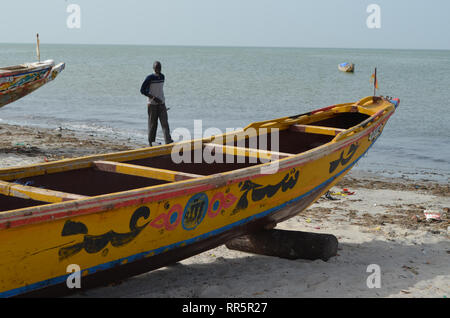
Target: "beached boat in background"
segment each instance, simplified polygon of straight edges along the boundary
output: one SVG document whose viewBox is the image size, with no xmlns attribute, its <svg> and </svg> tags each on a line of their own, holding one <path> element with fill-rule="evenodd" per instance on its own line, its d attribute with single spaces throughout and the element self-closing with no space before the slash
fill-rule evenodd
<svg viewBox="0 0 450 318">
<path fill-rule="evenodd" d="M 5 169 L 0 170 L 0 296 L 6 297 L 24 294 L 28 295 L 68 291 L 66 280 L 70 280 L 71 270 L 78 268 L 83 288 L 127 277 L 168 265 L 225 243 L 231 239 L 265 228 L 269 228 L 302 212 L 344 176 L 375 142 L 398 105 L 400 100 L 369 96 L 353 103 L 335 105 L 294 116 L 253 123 L 242 130 L 195 140 L 189 140 L 167 145 Z"/>
<path fill-rule="evenodd" d="M 58 74 L 64 69 L 65 65 L 64 63 L 57 64 L 56 66 L 53 60 L 49 60 L 41 62 L 27 63 L 19 65 L 0 68 L 0 108 L 25 96 L 49 82 L 55 79 Z"/>
<path fill-rule="evenodd" d="M 338 69 L 341 71 L 346 72 L 354 72 L 355 65 L 353 63 L 349 63 L 345 62 L 347 63 L 342 63 L 338 65 Z"/>
</svg>

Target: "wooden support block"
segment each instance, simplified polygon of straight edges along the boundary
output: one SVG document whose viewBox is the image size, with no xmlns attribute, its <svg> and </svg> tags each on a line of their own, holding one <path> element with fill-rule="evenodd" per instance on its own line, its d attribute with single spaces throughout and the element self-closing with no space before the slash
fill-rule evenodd
<svg viewBox="0 0 450 318">
<path fill-rule="evenodd" d="M 334 128 L 318 126 L 310 125 L 304 125 L 296 124 L 289 127 L 289 131 L 307 132 L 305 133 L 321 134 L 335 136 L 341 132 L 345 131 L 345 129 Z"/>
<path fill-rule="evenodd" d="M 177 181 L 192 179 L 202 177 L 204 176 L 200 175 L 192 174 L 169 170 L 136 165 L 117 162 L 107 161 L 94 161 L 93 164 L 98 170 L 131 175 L 150 178 L 172 182 Z"/>
<path fill-rule="evenodd" d="M 276 160 L 292 156 L 295 154 L 284 153 L 266 150 L 257 149 L 253 148 L 246 148 L 227 145 L 217 144 L 211 143 L 207 143 L 204 147 L 213 147 L 216 151 L 220 151 L 225 154 L 252 157 L 268 160 Z"/>
<path fill-rule="evenodd" d="M 297 259 L 305 259 L 312 260 L 321 259 L 326 261 L 331 257 L 337 255 L 338 241 L 334 235 L 328 234 L 273 229 L 271 230 L 263 230 L 231 240 L 226 243 L 226 247 L 230 249 L 251 253 L 272 256 L 294 260 Z"/>
<path fill-rule="evenodd" d="M 357 112 L 370 116 L 374 115 L 375 113 L 375 111 L 366 108 L 361 106 L 358 106 L 357 108 Z"/>
<path fill-rule="evenodd" d="M 89 197 L 75 194 L 62 192 L 46 189 L 39 188 L 30 186 L 26 186 L 18 184 L 0 181 L 0 194 L 8 196 L 26 199 L 30 199 L 43 202 L 56 203 L 64 201 L 77 200 L 87 198 Z"/>
</svg>

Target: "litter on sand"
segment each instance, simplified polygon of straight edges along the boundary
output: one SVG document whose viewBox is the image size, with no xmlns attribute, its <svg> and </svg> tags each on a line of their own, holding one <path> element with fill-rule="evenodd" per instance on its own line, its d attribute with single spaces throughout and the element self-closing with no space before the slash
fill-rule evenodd
<svg viewBox="0 0 450 318">
<path fill-rule="evenodd" d="M 352 195 L 356 192 L 350 192 L 347 188 L 343 188 L 343 193 L 347 194 L 348 195 Z"/>
<path fill-rule="evenodd" d="M 332 196 L 330 192 L 331 191 L 327 191 L 325 194 L 325 198 L 327 198 L 329 200 L 339 200 L 339 199 Z"/>
<path fill-rule="evenodd" d="M 442 220 L 441 216 L 441 212 L 436 210 L 427 209 L 423 211 L 427 221 L 440 221 Z"/>
<path fill-rule="evenodd" d="M 354 192 L 352 192 L 347 189 L 348 188 L 343 188 L 342 191 L 338 192 L 332 192 L 331 195 L 339 195 L 343 196 L 352 195 L 356 193 Z"/>
</svg>

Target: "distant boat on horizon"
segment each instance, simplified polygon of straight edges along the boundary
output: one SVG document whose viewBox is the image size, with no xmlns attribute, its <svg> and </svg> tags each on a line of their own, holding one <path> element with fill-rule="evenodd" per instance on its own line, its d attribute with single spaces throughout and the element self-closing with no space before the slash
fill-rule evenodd
<svg viewBox="0 0 450 318">
<path fill-rule="evenodd" d="M 352 63 L 345 62 L 338 65 L 338 69 L 343 72 L 349 72 L 353 73 L 354 71 L 355 65 Z"/>
<path fill-rule="evenodd" d="M 42 62 L 34 62 L 0 68 L 0 108 L 25 96 L 51 81 L 55 79 L 58 74 L 65 68 L 65 63 L 60 63 L 56 66 L 53 60 L 47 60 Z"/>
</svg>

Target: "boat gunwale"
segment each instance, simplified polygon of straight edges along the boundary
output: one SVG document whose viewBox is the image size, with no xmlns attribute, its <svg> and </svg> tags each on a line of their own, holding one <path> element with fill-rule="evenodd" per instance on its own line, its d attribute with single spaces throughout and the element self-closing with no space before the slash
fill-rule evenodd
<svg viewBox="0 0 450 318">
<path fill-rule="evenodd" d="M 152 202 L 200 191 L 204 191 L 267 175 L 259 173 L 262 167 L 270 165 L 277 161 L 278 165 L 277 173 L 297 167 L 342 149 L 369 134 L 382 123 L 387 121 L 396 109 L 388 105 L 383 109 L 388 111 L 370 124 L 366 123 L 367 127 L 355 134 L 338 141 L 333 140 L 310 150 L 271 162 L 215 174 L 209 175 L 194 179 L 180 181 L 159 185 L 89 197 L 85 199 L 46 204 L 42 205 L 0 212 L 0 230 L 2 229 L 34 223 L 38 223 L 75 216 L 101 212 L 111 210 L 112 205 L 115 209 L 140 202 L 145 203 Z M 144 151 L 141 149 L 109 154 L 113 155 L 139 151 Z M 91 160 L 85 163 L 93 162 L 92 157 L 99 157 L 96 155 L 83 158 Z M 79 157 L 67 161 L 80 161 Z M 193 139 L 187 142 L 195 143 Z M 198 141 L 205 140 L 205 138 L 196 140 Z"/>
<path fill-rule="evenodd" d="M 28 66 L 24 66 L 20 69 L 12 70 L 5 70 L 4 68 L 0 68 L 0 78 L 14 76 L 19 76 L 39 71 L 46 69 L 51 69 L 56 66 L 54 61 L 52 60 L 47 60 L 49 61 L 37 62 L 33 62 L 28 64 Z M 6 68 L 13 67 L 18 67 L 23 65 L 13 65 L 15 66 L 10 66 Z M 33 66 L 35 65 L 33 64 L 41 64 L 39 65 Z M 22 64 L 25 65 L 27 64 Z"/>
</svg>

